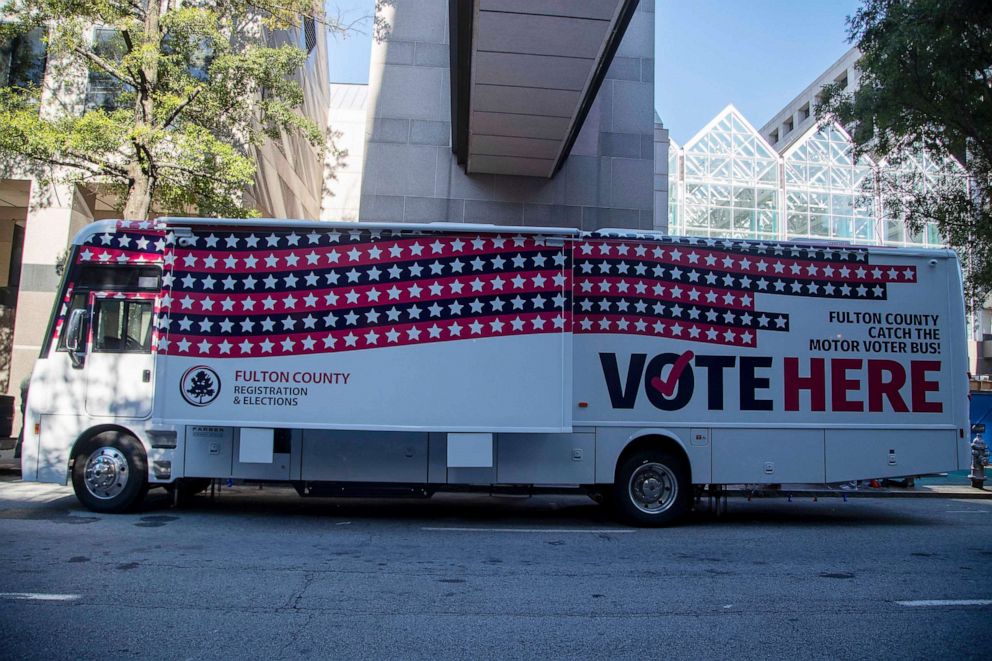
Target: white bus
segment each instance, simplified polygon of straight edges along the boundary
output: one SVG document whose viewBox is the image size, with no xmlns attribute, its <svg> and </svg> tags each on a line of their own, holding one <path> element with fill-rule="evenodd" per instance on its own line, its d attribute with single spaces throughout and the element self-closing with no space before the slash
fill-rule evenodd
<svg viewBox="0 0 992 661">
<path fill-rule="evenodd" d="M 353 224 L 295 221 L 168 218 L 152 222 L 96 222 L 76 236 L 49 329 L 30 383 L 21 470 L 24 480 L 73 484 L 78 498 L 92 511 L 117 512 L 134 507 L 152 486 L 195 492 L 215 478 L 284 482 L 306 495 L 399 494 L 427 496 L 441 490 L 577 490 L 614 503 L 623 519 L 637 525 L 663 525 L 679 520 L 705 485 L 837 482 L 955 470 L 968 466 L 965 318 L 959 267 L 953 252 L 688 238 L 627 232 L 441 224 Z"/>
</svg>

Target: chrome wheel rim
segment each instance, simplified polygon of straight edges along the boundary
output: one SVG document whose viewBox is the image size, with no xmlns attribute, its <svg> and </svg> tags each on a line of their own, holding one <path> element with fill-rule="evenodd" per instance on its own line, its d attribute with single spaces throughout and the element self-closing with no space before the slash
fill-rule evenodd
<svg viewBox="0 0 992 661">
<path fill-rule="evenodd" d="M 127 485 L 129 474 L 127 459 L 121 451 L 113 447 L 102 447 L 93 452 L 88 459 L 84 471 L 84 481 L 87 491 L 97 499 L 111 499 L 119 495 Z"/>
<path fill-rule="evenodd" d="M 649 514 L 659 514 L 669 509 L 674 503 L 678 493 L 678 486 L 676 478 L 672 470 L 667 466 L 660 463 L 650 462 L 641 465 L 634 471 L 630 478 L 628 488 L 630 499 L 636 508 L 642 512 Z"/>
</svg>

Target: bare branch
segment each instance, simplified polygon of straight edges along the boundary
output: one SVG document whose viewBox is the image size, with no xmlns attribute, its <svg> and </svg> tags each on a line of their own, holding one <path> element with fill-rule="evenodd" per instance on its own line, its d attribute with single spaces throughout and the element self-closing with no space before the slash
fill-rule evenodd
<svg viewBox="0 0 992 661">
<path fill-rule="evenodd" d="M 122 82 L 137 88 L 138 83 L 134 78 L 120 70 L 103 58 L 89 50 L 78 46 L 73 48 L 73 52 L 88 60 L 100 69 Z"/>
</svg>

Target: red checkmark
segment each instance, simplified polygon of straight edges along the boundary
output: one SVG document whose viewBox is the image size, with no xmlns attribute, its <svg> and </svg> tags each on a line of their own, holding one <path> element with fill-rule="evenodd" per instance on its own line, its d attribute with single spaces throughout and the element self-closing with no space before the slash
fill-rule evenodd
<svg viewBox="0 0 992 661">
<path fill-rule="evenodd" d="M 650 382 L 651 386 L 668 399 L 674 394 L 677 384 L 682 373 L 694 356 L 693 351 L 687 351 L 680 356 L 672 366 L 667 378 L 663 380 L 659 377 L 653 377 Z"/>
</svg>

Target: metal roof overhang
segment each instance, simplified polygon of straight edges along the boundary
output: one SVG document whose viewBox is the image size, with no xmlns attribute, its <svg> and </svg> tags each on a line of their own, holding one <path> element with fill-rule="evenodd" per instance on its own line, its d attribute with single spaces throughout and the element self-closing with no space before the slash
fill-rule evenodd
<svg viewBox="0 0 992 661">
<path fill-rule="evenodd" d="M 459 163 L 467 172 L 550 177 L 563 165 L 582 126 L 638 4 L 638 0 L 449 0 L 452 148 Z"/>
</svg>

